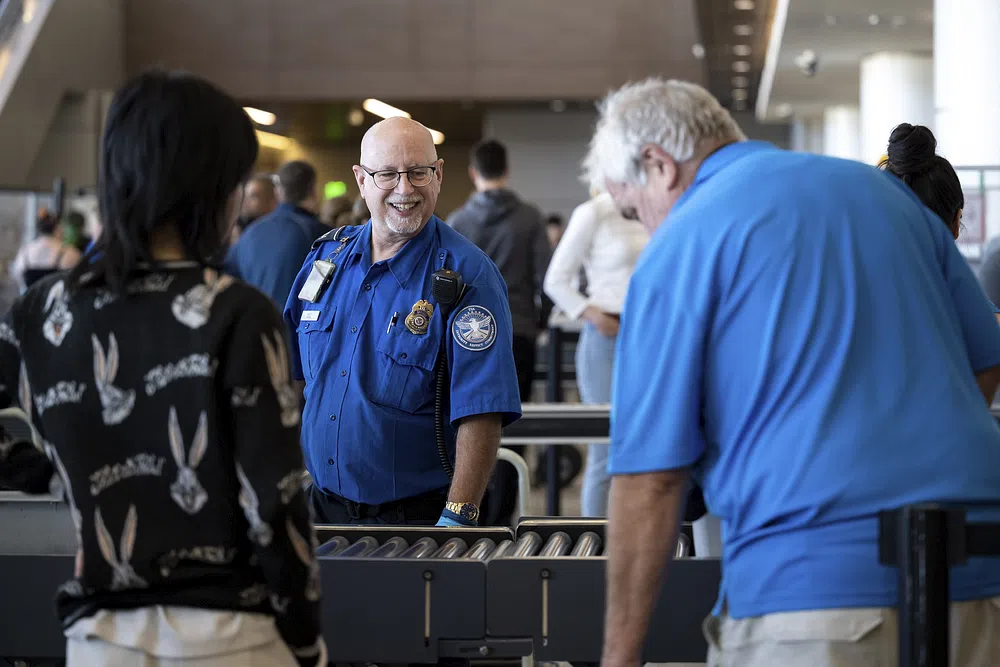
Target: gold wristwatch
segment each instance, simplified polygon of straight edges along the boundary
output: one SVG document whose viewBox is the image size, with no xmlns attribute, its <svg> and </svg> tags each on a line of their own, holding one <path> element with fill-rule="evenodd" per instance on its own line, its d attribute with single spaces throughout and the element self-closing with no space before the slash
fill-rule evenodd
<svg viewBox="0 0 1000 667">
<path fill-rule="evenodd" d="M 464 520 L 472 522 L 477 522 L 479 517 L 479 508 L 473 503 L 463 503 L 446 501 L 445 509 L 459 516 Z"/>
</svg>

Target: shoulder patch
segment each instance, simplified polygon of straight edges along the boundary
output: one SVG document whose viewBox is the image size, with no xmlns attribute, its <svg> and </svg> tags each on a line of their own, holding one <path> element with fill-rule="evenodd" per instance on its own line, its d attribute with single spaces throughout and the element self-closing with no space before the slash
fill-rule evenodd
<svg viewBox="0 0 1000 667">
<path fill-rule="evenodd" d="M 493 316 L 489 310 L 481 306 L 472 305 L 465 307 L 457 313 L 453 321 L 452 328 L 453 337 L 457 344 L 463 348 L 472 351 L 483 351 L 492 346 L 497 336 L 497 326 Z"/>
</svg>

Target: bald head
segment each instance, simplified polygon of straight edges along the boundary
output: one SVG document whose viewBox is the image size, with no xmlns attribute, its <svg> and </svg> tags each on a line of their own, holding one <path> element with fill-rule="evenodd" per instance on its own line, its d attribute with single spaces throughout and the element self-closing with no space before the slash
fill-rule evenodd
<svg viewBox="0 0 1000 667">
<path fill-rule="evenodd" d="M 377 161 L 386 158 L 385 152 L 396 153 L 405 151 L 414 155 L 423 155 L 422 164 L 433 164 L 437 159 L 437 154 L 433 139 L 428 129 L 417 121 L 403 117 L 392 117 L 376 123 L 365 134 L 361 143 L 361 163 L 375 170 L 383 168 Z"/>
<path fill-rule="evenodd" d="M 377 123 L 367 131 L 362 141 L 360 165 L 354 165 L 354 172 L 360 191 L 370 210 L 374 230 L 396 240 L 412 238 L 424 227 L 434 212 L 443 176 L 443 161 L 438 158 L 433 139 L 428 129 L 416 121 L 402 117 L 393 117 Z"/>
</svg>

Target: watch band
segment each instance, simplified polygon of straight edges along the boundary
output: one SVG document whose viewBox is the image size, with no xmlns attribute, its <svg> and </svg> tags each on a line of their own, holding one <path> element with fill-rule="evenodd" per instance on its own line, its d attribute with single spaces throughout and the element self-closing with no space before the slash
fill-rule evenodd
<svg viewBox="0 0 1000 667">
<path fill-rule="evenodd" d="M 468 521 L 477 522 L 479 517 L 479 509 L 477 505 L 473 503 L 464 503 L 449 501 L 445 505 L 446 510 Z"/>
</svg>

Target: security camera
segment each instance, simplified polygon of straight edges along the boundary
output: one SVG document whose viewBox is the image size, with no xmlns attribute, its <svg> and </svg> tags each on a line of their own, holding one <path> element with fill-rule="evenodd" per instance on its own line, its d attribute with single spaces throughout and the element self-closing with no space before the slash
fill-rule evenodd
<svg viewBox="0 0 1000 667">
<path fill-rule="evenodd" d="M 809 77 L 815 76 L 819 67 L 819 60 L 817 55 L 812 49 L 806 49 L 793 60 L 796 66 L 804 76 Z"/>
</svg>

